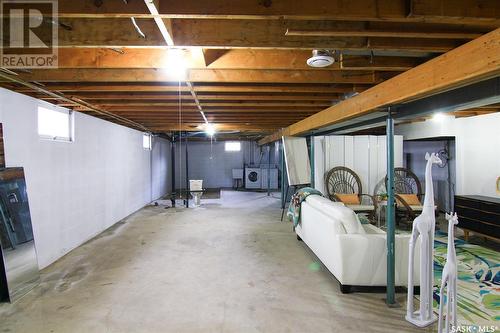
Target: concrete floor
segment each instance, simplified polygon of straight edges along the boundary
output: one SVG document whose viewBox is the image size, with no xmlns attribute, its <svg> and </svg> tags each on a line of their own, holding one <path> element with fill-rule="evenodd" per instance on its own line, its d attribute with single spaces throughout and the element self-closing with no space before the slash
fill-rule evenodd
<svg viewBox="0 0 500 333">
<path fill-rule="evenodd" d="M 388 309 L 383 302 L 384 294 L 341 294 L 336 281 L 329 272 L 319 265 L 316 258 L 303 243 L 297 241 L 289 223 L 280 222 L 279 193 L 269 198 L 266 194 L 224 191 L 220 200 L 205 200 L 202 207 L 186 210 L 150 206 L 143 209 L 72 252 L 42 271 L 41 285 L 13 305 L 7 304 L 0 305 L 0 332 L 349 332 L 431 332 L 431 329 L 417 330 L 404 320 L 404 308 Z M 398 300 L 405 307 L 405 294 L 398 294 Z"/>
</svg>

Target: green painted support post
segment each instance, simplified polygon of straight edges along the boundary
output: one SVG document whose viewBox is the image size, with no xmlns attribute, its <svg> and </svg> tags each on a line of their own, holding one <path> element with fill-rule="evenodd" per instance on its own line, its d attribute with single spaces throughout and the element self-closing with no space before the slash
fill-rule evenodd
<svg viewBox="0 0 500 333">
<path fill-rule="evenodd" d="M 281 141 L 280 143 L 280 147 L 281 165 L 281 201 L 282 209 L 284 209 L 285 205 L 285 199 L 286 201 L 285 194 L 285 160 L 283 143 Z"/>
<path fill-rule="evenodd" d="M 314 135 L 311 135 L 310 138 L 310 158 L 311 176 L 311 180 L 310 184 L 313 189 L 315 185 L 315 176 L 314 169 L 315 171 L 314 156 L 315 152 L 314 148 Z"/>
<path fill-rule="evenodd" d="M 270 171 L 271 169 L 271 144 L 269 144 L 268 147 L 268 159 L 267 184 L 267 196 L 270 196 L 271 177 Z"/>
<path fill-rule="evenodd" d="M 386 131 L 387 153 L 387 190 L 388 200 L 387 198 L 386 221 L 387 228 L 386 232 L 387 240 L 387 292 L 386 301 L 388 306 L 393 306 L 396 304 L 395 299 L 395 213 L 394 180 L 394 122 L 390 107 L 389 107 L 387 120 Z"/>
</svg>

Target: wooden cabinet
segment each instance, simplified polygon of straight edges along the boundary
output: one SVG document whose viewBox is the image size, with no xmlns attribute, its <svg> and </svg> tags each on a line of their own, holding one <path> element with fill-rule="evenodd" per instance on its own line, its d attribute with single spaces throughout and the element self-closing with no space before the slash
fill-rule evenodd
<svg viewBox="0 0 500 333">
<path fill-rule="evenodd" d="M 471 195 L 466 196 L 455 196 L 455 209 L 459 217 L 459 222 L 458 227 L 464 230 L 465 238 L 467 241 L 469 231 L 480 234 L 483 236 L 495 239 L 500 241 L 500 198 Z"/>
</svg>

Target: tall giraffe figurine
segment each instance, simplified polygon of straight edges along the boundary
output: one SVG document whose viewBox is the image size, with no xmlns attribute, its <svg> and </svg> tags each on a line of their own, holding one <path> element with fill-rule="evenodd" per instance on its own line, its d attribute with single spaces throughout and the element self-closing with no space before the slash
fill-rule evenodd
<svg viewBox="0 0 500 333">
<path fill-rule="evenodd" d="M 433 251 L 435 224 L 435 209 L 432 170 L 434 164 L 443 164 L 434 152 L 430 156 L 427 152 L 425 157 L 427 161 L 425 173 L 425 198 L 422 213 L 413 221 L 412 234 L 409 245 L 408 287 L 407 311 L 406 320 L 419 327 L 425 327 L 435 322 L 437 318 L 434 314 L 432 308 L 433 274 Z M 414 284 L 413 280 L 414 270 L 414 256 L 416 241 L 420 235 L 420 308 L 415 312 L 413 302 L 414 294 Z"/>
<path fill-rule="evenodd" d="M 458 215 L 453 213 L 451 214 L 446 214 L 446 219 L 448 222 L 448 239 L 446 263 L 443 268 L 440 292 L 439 320 L 438 325 L 438 333 L 443 333 L 443 319 L 444 297 L 444 289 L 447 285 L 446 298 L 447 298 L 446 305 L 446 324 L 444 328 L 444 332 L 449 333 L 450 331 L 450 321 L 452 320 L 453 327 L 457 327 L 457 289 L 456 285 L 457 281 L 457 267 L 456 254 L 454 242 L 454 226 L 458 224 Z"/>
</svg>

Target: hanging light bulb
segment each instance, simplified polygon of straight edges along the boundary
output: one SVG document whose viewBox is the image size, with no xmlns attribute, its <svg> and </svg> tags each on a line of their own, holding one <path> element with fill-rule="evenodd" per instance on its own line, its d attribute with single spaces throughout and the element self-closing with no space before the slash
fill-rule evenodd
<svg viewBox="0 0 500 333">
<path fill-rule="evenodd" d="M 165 67 L 168 74 L 172 76 L 175 80 L 181 81 L 185 80 L 186 76 L 186 64 L 184 51 L 180 49 L 169 49 L 167 52 Z"/>
<path fill-rule="evenodd" d="M 208 136 L 213 137 L 215 135 L 216 131 L 214 124 L 208 123 L 205 126 L 205 132 L 207 135 Z"/>
</svg>

